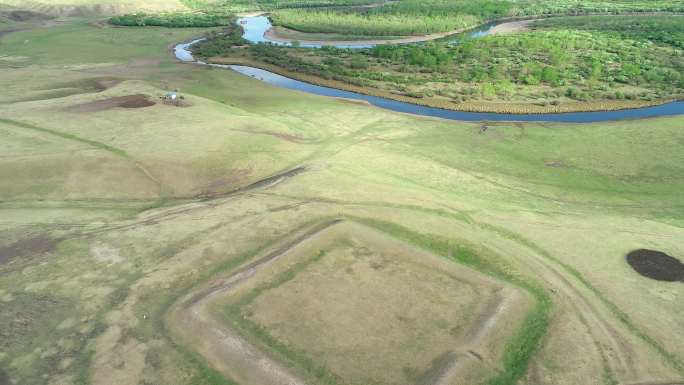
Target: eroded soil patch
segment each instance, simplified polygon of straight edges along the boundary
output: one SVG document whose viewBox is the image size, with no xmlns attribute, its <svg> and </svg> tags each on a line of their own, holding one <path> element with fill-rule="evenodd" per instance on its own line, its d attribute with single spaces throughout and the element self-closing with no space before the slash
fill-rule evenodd
<svg viewBox="0 0 684 385">
<path fill-rule="evenodd" d="M 131 95 L 118 97 L 114 97 L 107 99 L 90 102 L 74 106 L 69 109 L 73 112 L 94 112 L 106 110 L 118 107 L 125 108 L 143 108 L 152 106 L 156 104 L 154 101 L 148 99 L 147 95 L 139 94 Z"/>
<path fill-rule="evenodd" d="M 652 279 L 671 282 L 684 281 L 684 264 L 677 259 L 662 252 L 653 250 L 643 249 L 638 249 L 627 254 L 626 259 L 630 266 L 641 275 Z"/>
<path fill-rule="evenodd" d="M 45 235 L 38 235 L 33 237 L 23 239 L 7 246 L 0 246 L 0 265 L 1 265 L 18 256 L 28 256 L 48 253 L 54 251 L 60 240 L 51 238 Z"/>
</svg>

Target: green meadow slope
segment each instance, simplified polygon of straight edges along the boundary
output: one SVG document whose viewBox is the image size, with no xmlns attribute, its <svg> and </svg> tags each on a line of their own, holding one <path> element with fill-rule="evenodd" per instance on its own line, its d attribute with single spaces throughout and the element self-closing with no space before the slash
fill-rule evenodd
<svg viewBox="0 0 684 385">
<path fill-rule="evenodd" d="M 45 14 L 63 16 L 87 16 L 108 15 L 135 12 L 157 12 L 189 10 L 182 0 L 74 0 L 0 0 L 0 6 L 10 6 Z"/>
</svg>

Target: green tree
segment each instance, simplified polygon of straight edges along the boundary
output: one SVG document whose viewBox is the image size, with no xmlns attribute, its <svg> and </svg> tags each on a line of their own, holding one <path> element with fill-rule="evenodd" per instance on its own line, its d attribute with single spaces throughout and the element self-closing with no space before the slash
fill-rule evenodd
<svg viewBox="0 0 684 385">
<path fill-rule="evenodd" d="M 547 83 L 554 85 L 558 85 L 559 81 L 559 77 L 558 72 L 554 67 L 550 66 L 545 66 L 542 70 L 541 76 L 541 80 Z"/>
</svg>

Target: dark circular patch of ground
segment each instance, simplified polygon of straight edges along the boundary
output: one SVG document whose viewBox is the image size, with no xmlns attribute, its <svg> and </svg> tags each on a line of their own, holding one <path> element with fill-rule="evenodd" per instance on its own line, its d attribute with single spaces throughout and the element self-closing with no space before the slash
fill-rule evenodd
<svg viewBox="0 0 684 385">
<path fill-rule="evenodd" d="M 640 274 L 646 277 L 657 280 L 671 282 L 684 281 L 684 264 L 677 259 L 662 252 L 653 250 L 642 249 L 632 251 L 626 255 L 626 259 L 630 266 Z"/>
</svg>

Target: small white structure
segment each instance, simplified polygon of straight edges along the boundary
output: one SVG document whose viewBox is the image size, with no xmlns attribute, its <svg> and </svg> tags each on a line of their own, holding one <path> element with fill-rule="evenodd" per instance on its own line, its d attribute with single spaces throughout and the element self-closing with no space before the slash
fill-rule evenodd
<svg viewBox="0 0 684 385">
<path fill-rule="evenodd" d="M 184 97 L 178 93 L 178 89 L 173 91 L 168 91 L 165 95 L 161 97 L 163 103 L 168 105 L 181 106 L 182 106 L 183 101 Z"/>
</svg>

